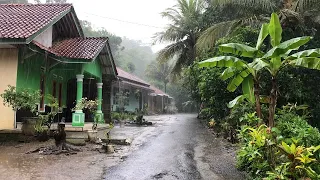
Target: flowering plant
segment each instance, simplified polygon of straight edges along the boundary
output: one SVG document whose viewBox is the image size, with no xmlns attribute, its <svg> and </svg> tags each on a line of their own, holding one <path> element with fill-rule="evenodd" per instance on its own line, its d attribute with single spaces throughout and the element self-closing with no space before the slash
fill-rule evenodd
<svg viewBox="0 0 320 180">
<path fill-rule="evenodd" d="M 86 109 L 91 113 L 95 112 L 96 111 L 98 106 L 100 103 L 100 101 L 96 99 L 97 100 L 89 100 L 85 97 L 86 98 L 82 98 L 78 103 L 77 101 L 76 106 L 71 110 L 73 111 Z"/>
</svg>

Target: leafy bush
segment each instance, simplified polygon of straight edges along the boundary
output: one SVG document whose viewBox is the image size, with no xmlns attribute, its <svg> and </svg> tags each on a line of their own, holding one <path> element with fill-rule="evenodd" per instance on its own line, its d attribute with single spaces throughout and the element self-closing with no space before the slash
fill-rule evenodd
<svg viewBox="0 0 320 180">
<path fill-rule="evenodd" d="M 111 112 L 111 119 L 114 120 L 119 120 L 120 118 L 120 113 L 116 112 Z"/>
<path fill-rule="evenodd" d="M 37 108 L 37 103 L 39 103 L 41 98 L 40 91 L 36 91 L 28 89 L 16 89 L 16 87 L 12 86 L 9 85 L 7 89 L 0 95 L 3 100 L 3 104 L 6 106 L 12 107 L 13 110 L 16 111 L 21 109 L 28 110 L 32 112 L 36 112 Z"/>
<path fill-rule="evenodd" d="M 241 147 L 237 155 L 237 167 L 241 170 L 247 171 L 252 178 L 269 180 L 274 179 L 299 179 L 303 178 L 316 179 L 320 179 L 320 134 L 318 130 L 309 125 L 305 119 L 293 112 L 281 111 L 277 118 L 276 127 L 271 129 L 264 125 L 258 127 L 242 126 L 239 132 L 239 136 Z M 248 114 L 243 117 L 248 120 Z M 249 119 L 254 117 L 249 116 Z"/>
<path fill-rule="evenodd" d="M 276 127 L 283 137 L 285 139 L 290 139 L 293 137 L 299 140 L 299 145 L 309 146 L 313 145 L 317 145 L 320 144 L 320 134 L 318 129 L 313 127 L 312 126 L 308 124 L 307 120 L 302 117 L 297 115 L 294 113 L 284 113 L 279 115 L 278 114 L 276 121 Z"/>
</svg>

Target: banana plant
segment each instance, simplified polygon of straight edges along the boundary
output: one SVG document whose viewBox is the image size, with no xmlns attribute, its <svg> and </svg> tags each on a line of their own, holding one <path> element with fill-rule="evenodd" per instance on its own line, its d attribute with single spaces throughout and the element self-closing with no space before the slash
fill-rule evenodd
<svg viewBox="0 0 320 180">
<path fill-rule="evenodd" d="M 243 44 L 235 43 L 224 44 L 219 46 L 219 51 L 223 53 L 230 53 L 236 56 L 224 56 L 214 57 L 204 61 L 198 63 L 200 67 L 224 67 L 226 68 L 221 75 L 222 80 L 226 80 L 232 78 L 227 88 L 230 92 L 234 92 L 241 84 L 242 87 L 243 95 L 237 97 L 229 103 L 228 107 L 230 108 L 234 107 L 237 103 L 246 99 L 250 102 L 255 103 L 256 107 L 257 116 L 262 119 L 259 88 L 259 79 L 258 72 L 261 68 L 254 63 L 250 63 L 242 59 L 238 58 L 239 57 L 249 58 L 253 60 L 256 58 L 260 58 L 263 56 L 263 52 L 259 50 L 262 44 L 268 33 L 266 30 L 267 26 L 263 25 L 260 32 L 256 47 L 254 48 Z"/>
<path fill-rule="evenodd" d="M 230 53 L 236 56 L 221 56 L 212 58 L 199 63 L 200 67 L 224 67 L 228 68 L 221 75 L 222 79 L 228 79 L 233 77 L 228 86 L 228 91 L 233 91 L 242 84 L 243 94 L 247 97 L 252 98 L 251 94 L 254 92 L 254 100 L 256 105 L 257 115 L 261 118 L 261 110 L 259 94 L 259 74 L 260 70 L 265 69 L 270 73 L 272 88 L 269 97 L 269 120 L 268 125 L 273 128 L 274 124 L 274 117 L 278 94 L 276 77 L 283 68 L 288 65 L 301 66 L 314 69 L 320 69 L 320 49 L 315 49 L 298 52 L 291 54 L 292 51 L 296 51 L 308 42 L 313 38 L 308 36 L 295 38 L 289 40 L 281 43 L 282 37 L 282 29 L 277 13 L 272 13 L 269 24 L 263 24 L 255 48 L 242 44 L 233 43 L 220 45 L 219 50 L 224 53 Z M 269 35 L 270 43 L 273 48 L 266 52 L 261 51 L 260 48 Z M 252 59 L 252 62 L 250 63 L 238 58 L 238 56 Z"/>
</svg>

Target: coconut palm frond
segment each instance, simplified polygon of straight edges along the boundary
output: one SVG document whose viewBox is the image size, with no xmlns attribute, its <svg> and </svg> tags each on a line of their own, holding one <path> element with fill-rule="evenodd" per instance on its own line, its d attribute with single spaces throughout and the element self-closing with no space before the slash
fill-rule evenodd
<svg viewBox="0 0 320 180">
<path fill-rule="evenodd" d="M 237 28 L 245 26 L 257 27 L 261 27 L 262 24 L 269 21 L 269 18 L 266 17 L 262 15 L 258 16 L 253 16 L 235 20 L 218 23 L 204 31 L 200 36 L 197 42 L 196 47 L 197 45 L 197 50 L 208 50 L 214 47 L 217 40 L 230 34 L 236 30 Z"/>
<path fill-rule="evenodd" d="M 223 6 L 232 4 L 233 5 L 238 5 L 244 7 L 258 7 L 266 11 L 274 11 L 277 7 L 274 1 L 268 0 L 212 0 L 212 5 L 218 5 Z M 245 11 L 248 9 L 242 9 Z"/>
<path fill-rule="evenodd" d="M 293 4 L 295 9 L 292 9 L 298 12 L 304 13 L 304 12 L 312 10 L 319 10 L 320 6 L 320 4 L 319 0 L 295 0 L 295 4 Z"/>
<path fill-rule="evenodd" d="M 176 59 L 175 59 L 173 67 L 171 73 L 175 75 L 179 75 L 181 72 L 182 68 L 188 64 L 194 60 L 191 57 L 190 53 L 187 48 L 183 48 L 185 49 L 182 49 L 181 53 L 178 54 Z M 189 62 L 189 63 L 185 63 L 188 62 Z"/>
<path fill-rule="evenodd" d="M 170 25 L 167 26 L 164 31 L 155 34 L 154 38 L 154 44 L 158 42 L 168 42 L 173 43 L 158 52 L 157 59 L 160 62 L 167 62 L 175 56 L 176 56 L 178 61 L 176 61 L 173 68 L 175 72 L 181 71 L 181 67 L 189 65 L 194 61 L 195 57 L 195 44 L 198 36 L 199 36 L 202 26 L 201 22 L 199 22 L 205 9 L 205 0 L 177 0 L 177 5 L 167 9 L 162 14 L 162 16 L 170 20 Z"/>
<path fill-rule="evenodd" d="M 160 42 L 174 42 L 179 41 L 179 40 L 184 38 L 188 32 L 178 27 L 173 25 L 169 25 L 165 31 L 156 33 L 153 38 L 154 39 L 154 43 Z"/>
<path fill-rule="evenodd" d="M 196 46 L 198 50 L 205 50 L 210 49 L 215 46 L 215 42 L 219 39 L 225 36 L 230 33 L 231 29 L 236 22 L 237 21 L 226 21 L 228 22 L 224 22 L 216 24 L 210 27 L 203 32 L 198 39 Z"/>
<path fill-rule="evenodd" d="M 167 62 L 171 59 L 176 55 L 181 53 L 183 50 L 187 48 L 186 40 L 182 40 L 184 41 L 179 41 L 175 43 L 173 43 L 167 46 L 158 52 L 157 59 L 157 61 L 162 62 Z"/>
</svg>

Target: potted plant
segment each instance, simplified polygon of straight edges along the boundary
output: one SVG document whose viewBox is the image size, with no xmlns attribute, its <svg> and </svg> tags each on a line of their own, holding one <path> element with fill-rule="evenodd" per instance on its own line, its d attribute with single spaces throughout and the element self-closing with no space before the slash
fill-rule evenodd
<svg viewBox="0 0 320 180">
<path fill-rule="evenodd" d="M 39 141 L 47 141 L 49 139 L 48 132 L 49 128 L 43 125 L 45 124 L 45 123 L 49 121 L 49 115 L 39 115 L 35 125 L 34 124 L 35 134 L 36 136 Z"/>
<path fill-rule="evenodd" d="M 81 101 L 78 102 L 73 110 L 74 111 L 86 109 L 88 111 L 89 115 L 89 117 L 93 119 L 93 123 L 92 130 L 89 130 L 87 131 L 88 135 L 88 139 L 93 142 L 95 142 L 97 138 L 97 125 L 99 117 L 99 116 L 100 115 L 96 114 L 97 108 L 100 102 L 97 100 L 89 100 L 86 98 L 82 98 Z"/>
<path fill-rule="evenodd" d="M 35 126 L 34 124 L 35 134 L 36 136 L 39 141 L 46 141 L 49 139 L 49 135 L 48 134 L 50 130 L 51 126 L 54 121 L 55 116 L 58 114 L 59 108 L 59 104 L 57 98 L 56 98 L 51 95 L 46 95 L 46 97 L 48 101 L 47 106 L 51 108 L 50 112 L 46 113 L 39 114 Z"/>
<path fill-rule="evenodd" d="M 12 86 L 9 85 L 7 89 L 0 95 L 3 100 L 3 104 L 6 106 L 11 107 L 15 113 L 15 115 L 18 110 L 26 110 L 32 112 L 36 117 L 37 113 L 37 105 L 40 101 L 41 97 L 40 90 L 36 91 L 28 89 L 22 89 L 17 90 L 16 87 Z M 34 131 L 34 126 L 36 122 L 37 118 L 27 118 L 29 119 L 25 119 L 22 125 L 22 130 L 23 134 L 28 135 L 34 135 L 35 129 Z"/>
</svg>

